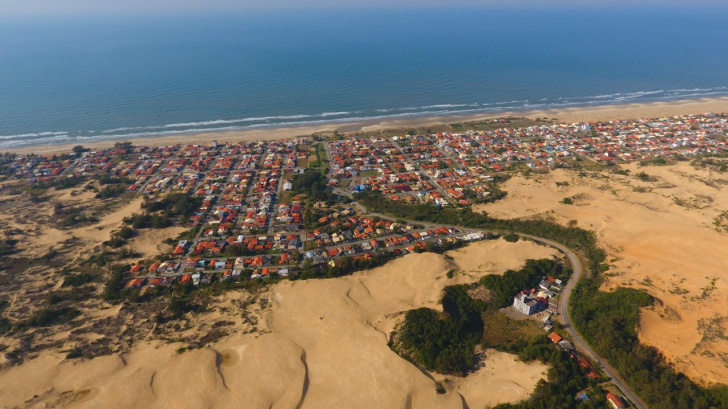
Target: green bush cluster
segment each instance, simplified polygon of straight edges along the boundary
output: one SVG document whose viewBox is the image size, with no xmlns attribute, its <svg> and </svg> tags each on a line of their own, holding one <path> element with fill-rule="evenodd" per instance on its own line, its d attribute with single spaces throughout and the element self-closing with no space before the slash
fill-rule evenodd
<svg viewBox="0 0 728 409">
<path fill-rule="evenodd" d="M 475 363 L 474 348 L 479 341 L 483 330 L 483 322 L 480 315 L 483 309 L 482 301 L 472 299 L 467 293 L 467 286 L 446 286 L 442 299 L 443 313 L 427 308 L 421 308 L 408 311 L 399 332 L 398 341 L 398 348 L 403 354 L 429 370 L 463 376 L 472 369 Z"/>
<path fill-rule="evenodd" d="M 549 276 L 563 280 L 565 282 L 571 274 L 571 268 L 565 268 L 555 260 L 545 259 L 539 260 L 527 260 L 525 266 L 520 270 L 516 271 L 512 270 L 508 270 L 502 275 L 489 275 L 482 277 L 480 283 L 492 291 L 493 295 L 491 301 L 492 305 L 497 308 L 503 308 L 513 303 L 513 298 L 519 291 L 536 288 L 539 283 L 545 276 Z"/>
<path fill-rule="evenodd" d="M 574 226 L 566 227 L 544 220 L 504 220 L 492 218 L 484 213 L 475 213 L 470 209 L 441 208 L 429 205 L 412 205 L 385 199 L 377 192 L 361 192 L 357 198 L 371 210 L 413 220 L 495 230 L 511 231 L 546 238 L 560 243 L 577 252 L 588 270 L 572 292 L 570 308 L 574 325 L 602 357 L 606 358 L 633 390 L 652 408 L 707 409 L 728 407 L 728 386 L 701 387 L 669 365 L 657 349 L 640 344 L 636 332 L 639 309 L 650 304 L 653 300 L 646 293 L 632 289 L 622 289 L 612 292 L 598 291 L 604 279 L 601 273 L 608 269 L 605 252 L 599 247 L 594 233 Z M 563 402 L 545 400 L 537 406 L 519 405 L 512 407 L 525 408 L 569 407 Z"/>
</svg>

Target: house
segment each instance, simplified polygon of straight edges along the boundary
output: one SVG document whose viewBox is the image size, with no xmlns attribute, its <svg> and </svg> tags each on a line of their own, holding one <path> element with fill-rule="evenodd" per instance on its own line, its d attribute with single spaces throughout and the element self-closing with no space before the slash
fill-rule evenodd
<svg viewBox="0 0 728 409">
<path fill-rule="evenodd" d="M 554 332 L 554 333 L 549 334 L 548 337 L 551 341 L 555 343 L 559 343 L 562 339 L 562 337 L 558 334 Z"/>
<path fill-rule="evenodd" d="M 568 352 L 576 350 L 575 349 L 573 345 L 570 341 L 566 340 L 561 340 L 563 341 L 558 342 L 558 345 L 564 350 Z"/>
<path fill-rule="evenodd" d="M 203 259 L 200 257 L 190 257 L 186 259 L 185 267 L 188 268 L 192 268 L 196 267 L 197 263 Z"/>
<path fill-rule="evenodd" d="M 515 296 L 513 305 L 516 310 L 526 315 L 531 315 L 538 311 L 540 304 L 536 300 L 531 298 L 526 292 L 522 292 Z"/>
<path fill-rule="evenodd" d="M 137 278 L 130 281 L 129 284 L 130 287 L 141 287 L 143 282 L 144 281 L 140 278 Z"/>
<path fill-rule="evenodd" d="M 615 409 L 619 409 L 626 408 L 626 406 L 622 399 L 613 394 L 607 392 L 606 397 L 607 401 L 609 402 L 611 407 Z"/>
</svg>

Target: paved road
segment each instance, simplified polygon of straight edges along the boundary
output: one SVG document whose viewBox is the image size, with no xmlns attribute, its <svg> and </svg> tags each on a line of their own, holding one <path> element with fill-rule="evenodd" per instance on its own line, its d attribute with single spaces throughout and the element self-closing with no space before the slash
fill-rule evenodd
<svg viewBox="0 0 728 409">
<path fill-rule="evenodd" d="M 630 390 L 622 379 L 618 376 L 618 372 L 613 368 L 597 354 L 593 351 L 572 325 L 568 308 L 570 295 L 573 289 L 581 276 L 583 269 L 580 261 L 576 255 L 567 247 L 557 242 L 534 236 L 523 234 L 519 235 L 529 238 L 536 242 L 550 246 L 560 251 L 568 257 L 573 268 L 573 273 L 566 285 L 563 288 L 559 300 L 559 311 L 564 322 L 564 326 L 571 336 L 571 340 L 581 352 L 591 358 L 622 392 L 624 396 L 632 402 L 633 406 L 639 409 L 648 409 L 648 406 L 636 395 Z M 459 228 L 462 232 L 477 231 L 482 231 L 477 229 L 470 229 L 457 226 L 450 226 L 438 224 L 438 226 Z M 368 216 L 379 216 L 385 219 L 392 218 L 382 214 L 369 213 Z M 427 226 L 436 226 L 434 224 L 412 221 L 407 222 L 414 224 L 421 224 Z M 356 201 L 356 205 L 363 207 Z"/>
<path fill-rule="evenodd" d="M 571 292 L 578 281 L 583 271 L 581 263 L 574 253 L 573 253 L 566 247 L 557 242 L 529 235 L 521 234 L 521 236 L 527 237 L 537 242 L 556 248 L 568 257 L 573 267 L 573 272 L 571 277 L 562 290 L 559 300 L 559 309 L 566 329 L 571 336 L 571 340 L 581 352 L 589 356 L 593 362 L 596 362 L 604 373 L 611 378 L 614 383 L 622 392 L 626 398 L 630 400 L 635 407 L 641 409 L 648 409 L 648 406 L 632 392 L 618 375 L 617 371 L 609 365 L 591 349 L 572 325 L 568 308 Z"/>
</svg>

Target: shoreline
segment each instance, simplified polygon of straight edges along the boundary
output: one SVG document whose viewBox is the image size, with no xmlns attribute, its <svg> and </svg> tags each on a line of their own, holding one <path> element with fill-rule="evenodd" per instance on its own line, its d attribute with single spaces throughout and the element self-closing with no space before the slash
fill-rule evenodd
<svg viewBox="0 0 728 409">
<path fill-rule="evenodd" d="M 461 114 L 393 119 L 375 119 L 359 121 L 325 123 L 307 126 L 297 126 L 214 132 L 202 133 L 111 139 L 83 144 L 84 147 L 95 149 L 111 147 L 117 141 L 130 141 L 139 146 L 162 146 L 182 144 L 205 144 L 216 140 L 220 143 L 228 142 L 278 140 L 306 136 L 319 132 L 332 132 L 336 130 L 344 133 L 361 131 L 368 132 L 376 132 L 387 129 L 406 128 L 441 125 L 456 122 L 472 122 L 486 119 L 511 116 L 534 118 L 546 117 L 550 119 L 557 118 L 557 123 L 587 122 L 645 118 L 708 113 L 728 112 L 728 97 L 717 97 L 627 104 L 583 106 L 551 109 L 496 111 L 473 114 Z M 80 143 L 44 144 L 4 149 L 0 151 L 21 154 L 37 154 L 41 155 L 67 152 Z"/>
</svg>

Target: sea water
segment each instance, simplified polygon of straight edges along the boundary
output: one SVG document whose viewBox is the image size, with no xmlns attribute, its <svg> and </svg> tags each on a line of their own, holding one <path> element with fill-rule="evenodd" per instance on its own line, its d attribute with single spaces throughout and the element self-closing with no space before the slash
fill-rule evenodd
<svg viewBox="0 0 728 409">
<path fill-rule="evenodd" d="M 540 8 L 391 9 L 263 11 L 188 14 L 23 18 L 0 17 L 0 149 L 35 144 L 70 143 L 172 134 L 354 121 L 370 118 L 392 118 L 654 101 L 728 95 L 728 7 L 707 9 L 671 8 Z"/>
</svg>

